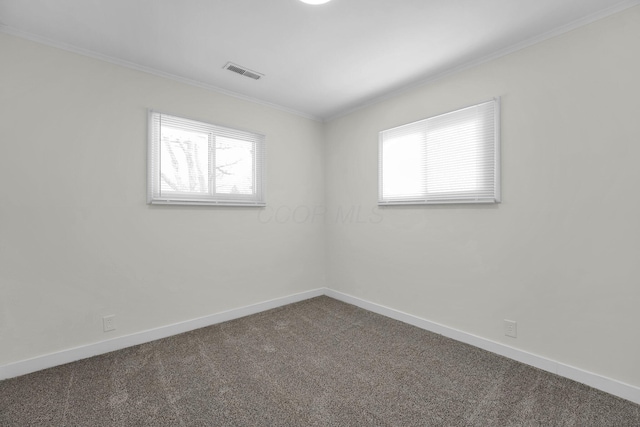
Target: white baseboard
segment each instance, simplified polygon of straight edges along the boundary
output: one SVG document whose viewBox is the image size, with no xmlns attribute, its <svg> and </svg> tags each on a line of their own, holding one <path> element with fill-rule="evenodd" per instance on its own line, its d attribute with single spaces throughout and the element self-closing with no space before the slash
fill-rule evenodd
<svg viewBox="0 0 640 427">
<path fill-rule="evenodd" d="M 640 404 L 640 388 L 565 364 L 499 343 L 412 315 L 381 305 L 374 303 L 331 289 L 326 289 L 325 294 L 330 297 L 359 307 L 372 312 L 415 326 L 491 352 L 508 358 L 558 375 L 581 383 L 627 400 Z"/>
<path fill-rule="evenodd" d="M 474 346 L 570 379 L 633 402 L 640 404 L 640 388 L 518 349 L 387 307 L 327 288 L 320 288 L 218 313 L 211 315 L 87 345 L 69 349 L 9 364 L 0 366 L 0 380 L 30 373 L 101 354 L 137 345 L 257 313 L 323 295 L 354 305 L 367 310 Z"/>
<path fill-rule="evenodd" d="M 208 326 L 243 317 L 304 300 L 323 295 L 326 293 L 324 288 L 320 288 L 238 308 L 203 317 L 161 327 L 86 345 L 68 349 L 0 366 L 0 380 L 14 377 L 34 372 L 117 350 L 145 343 Z"/>
</svg>

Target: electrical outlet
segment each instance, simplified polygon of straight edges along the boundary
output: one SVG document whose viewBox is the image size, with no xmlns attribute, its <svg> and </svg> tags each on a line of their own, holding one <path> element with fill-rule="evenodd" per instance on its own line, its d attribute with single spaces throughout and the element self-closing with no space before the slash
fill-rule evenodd
<svg viewBox="0 0 640 427">
<path fill-rule="evenodd" d="M 511 337 L 516 338 L 517 336 L 517 322 L 515 321 L 504 319 L 504 330 L 505 335 Z"/>
<path fill-rule="evenodd" d="M 116 329 L 115 324 L 115 315 L 109 315 L 103 317 L 103 328 L 104 332 L 112 331 Z"/>
</svg>

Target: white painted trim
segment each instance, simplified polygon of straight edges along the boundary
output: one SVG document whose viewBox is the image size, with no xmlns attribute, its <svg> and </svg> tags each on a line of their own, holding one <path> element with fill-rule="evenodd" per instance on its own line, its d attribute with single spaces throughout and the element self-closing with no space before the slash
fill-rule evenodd
<svg viewBox="0 0 640 427">
<path fill-rule="evenodd" d="M 628 384 L 571 366 L 528 352 L 499 343 L 406 313 L 331 289 L 326 289 L 325 295 L 335 299 L 396 320 L 454 339 L 511 359 L 558 375 L 581 383 L 627 400 L 640 404 L 640 388 L 632 385 Z"/>
<path fill-rule="evenodd" d="M 0 366 L 0 380 L 11 378 L 106 353 L 149 342 L 208 326 L 243 317 L 326 294 L 325 289 L 320 288 L 258 303 L 186 321 L 160 327 L 95 343 L 68 349 Z"/>
<path fill-rule="evenodd" d="M 323 295 L 364 309 L 450 338 L 543 370 L 587 385 L 618 397 L 640 404 L 640 388 L 518 349 L 434 322 L 328 288 L 320 288 L 234 309 L 203 317 L 86 345 L 0 366 L 0 380 L 15 377 L 79 360 L 164 338 L 200 328 L 243 317 L 304 300 Z"/>
<path fill-rule="evenodd" d="M 640 0 L 625 0 L 611 7 L 586 16 L 542 34 L 533 37 L 481 57 L 477 57 L 459 65 L 436 74 L 427 76 L 417 81 L 388 92 L 382 95 L 374 97 L 342 110 L 342 111 L 325 118 L 322 120 L 326 123 L 389 99 L 414 90 L 463 71 L 537 44 L 607 17 L 632 7 L 640 5 Z"/>
<path fill-rule="evenodd" d="M 121 66 L 209 90 L 233 97 L 269 107 L 292 114 L 313 120 L 326 123 L 367 107 L 416 89 L 420 87 L 465 70 L 501 57 L 573 30 L 640 4 L 640 0 L 624 0 L 608 8 L 597 12 L 547 32 L 481 57 L 477 57 L 455 67 L 424 78 L 412 84 L 406 85 L 381 95 L 370 98 L 325 117 L 320 117 L 231 91 L 212 85 L 127 61 L 61 42 L 14 28 L 4 24 L 0 23 L 0 32 L 78 54 L 90 57 Z"/>
<path fill-rule="evenodd" d="M 41 36 L 14 28 L 0 23 L 0 33 L 3 33 L 73 53 L 92 58 L 127 68 L 146 73 L 215 92 L 232 97 L 265 106 L 291 114 L 316 121 L 322 122 L 322 119 L 313 115 L 238 93 L 216 86 L 199 81 L 162 71 L 155 68 L 145 66 L 132 62 L 113 57 L 65 43 L 60 42 Z"/>
</svg>

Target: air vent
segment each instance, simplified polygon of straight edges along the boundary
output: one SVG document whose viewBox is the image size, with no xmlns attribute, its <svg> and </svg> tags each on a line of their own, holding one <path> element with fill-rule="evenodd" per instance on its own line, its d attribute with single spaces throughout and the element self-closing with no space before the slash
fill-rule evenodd
<svg viewBox="0 0 640 427">
<path fill-rule="evenodd" d="M 241 75 L 257 80 L 263 77 L 265 75 L 249 70 L 246 68 L 233 63 L 229 62 L 223 68 Z"/>
</svg>

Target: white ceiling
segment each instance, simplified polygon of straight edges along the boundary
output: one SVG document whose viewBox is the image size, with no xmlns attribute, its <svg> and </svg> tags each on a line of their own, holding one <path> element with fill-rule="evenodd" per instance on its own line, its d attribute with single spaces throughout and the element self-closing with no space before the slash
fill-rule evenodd
<svg viewBox="0 0 640 427">
<path fill-rule="evenodd" d="M 313 6 L 291 0 L 0 0 L 0 30 L 165 75 L 169 75 L 267 103 L 317 119 L 332 118 L 389 94 L 434 78 L 440 75 L 507 52 L 637 4 L 639 0 L 333 0 L 325 5 Z M 256 81 L 236 74 L 222 68 L 229 60 L 266 76 Z"/>
</svg>

